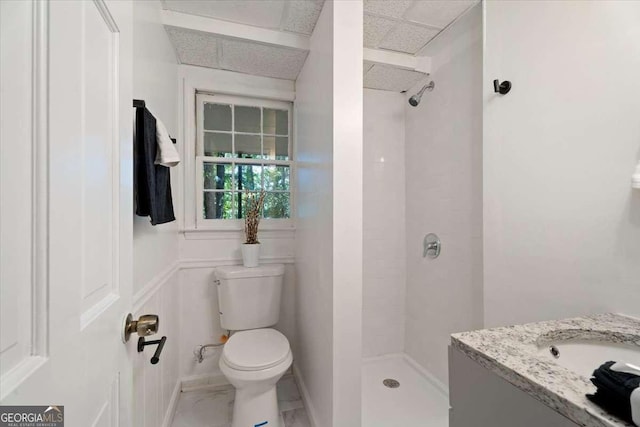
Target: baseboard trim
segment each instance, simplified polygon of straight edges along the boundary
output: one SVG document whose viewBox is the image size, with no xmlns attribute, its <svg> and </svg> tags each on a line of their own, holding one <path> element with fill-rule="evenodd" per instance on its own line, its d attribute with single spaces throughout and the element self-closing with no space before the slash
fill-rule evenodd
<svg viewBox="0 0 640 427">
<path fill-rule="evenodd" d="M 181 390 L 181 382 L 179 379 L 175 384 L 169 404 L 166 410 L 163 422 L 161 427 L 171 427 L 176 410 Z"/>
<path fill-rule="evenodd" d="M 231 385 L 222 373 L 217 373 L 215 374 L 206 374 L 189 376 L 181 378 L 181 388 L 182 392 L 187 392 L 211 388 L 228 385 Z"/>
<path fill-rule="evenodd" d="M 293 368 L 293 373 L 299 389 L 311 426 L 312 427 L 319 427 L 318 417 L 316 415 L 316 411 L 313 405 L 307 388 L 305 384 L 302 376 L 298 367 L 294 361 Z"/>
</svg>

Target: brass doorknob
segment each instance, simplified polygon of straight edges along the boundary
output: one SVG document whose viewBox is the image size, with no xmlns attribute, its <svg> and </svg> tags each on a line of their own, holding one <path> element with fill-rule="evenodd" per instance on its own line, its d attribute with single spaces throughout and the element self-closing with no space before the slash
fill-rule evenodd
<svg viewBox="0 0 640 427">
<path fill-rule="evenodd" d="M 159 316 L 152 314 L 141 315 L 138 320 L 133 320 L 133 316 L 130 312 L 124 320 L 123 333 L 123 341 L 126 342 L 129 340 L 131 334 L 136 333 L 141 337 L 149 336 L 158 332 L 159 324 Z"/>
</svg>

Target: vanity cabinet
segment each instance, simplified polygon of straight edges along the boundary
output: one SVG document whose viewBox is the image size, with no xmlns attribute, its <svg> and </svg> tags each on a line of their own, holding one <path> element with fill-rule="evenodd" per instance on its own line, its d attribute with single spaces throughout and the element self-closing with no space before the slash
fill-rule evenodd
<svg viewBox="0 0 640 427">
<path fill-rule="evenodd" d="M 466 355 L 453 347 L 449 347 L 449 359 L 450 427 L 574 427 L 578 425 L 474 361 Z"/>
</svg>

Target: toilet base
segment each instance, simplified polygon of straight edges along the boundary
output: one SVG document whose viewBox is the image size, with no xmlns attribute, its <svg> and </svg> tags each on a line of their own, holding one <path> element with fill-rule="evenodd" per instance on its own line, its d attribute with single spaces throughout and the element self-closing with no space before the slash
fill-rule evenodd
<svg viewBox="0 0 640 427">
<path fill-rule="evenodd" d="M 276 387 L 274 386 L 258 393 L 254 390 L 236 390 L 233 413 L 232 427 L 281 427 L 277 398 Z"/>
</svg>

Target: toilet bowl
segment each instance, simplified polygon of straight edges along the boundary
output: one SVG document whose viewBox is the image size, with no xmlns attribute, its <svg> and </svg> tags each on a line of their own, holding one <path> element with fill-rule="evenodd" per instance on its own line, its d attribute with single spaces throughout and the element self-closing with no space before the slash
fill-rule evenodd
<svg viewBox="0 0 640 427">
<path fill-rule="evenodd" d="M 281 425 L 276 392 L 276 384 L 291 365 L 293 359 L 288 340 L 284 335 L 273 329 L 265 328 L 235 332 L 229 339 L 225 345 L 219 363 L 221 371 L 236 390 L 233 412 L 232 427 L 285 427 Z"/>
</svg>

